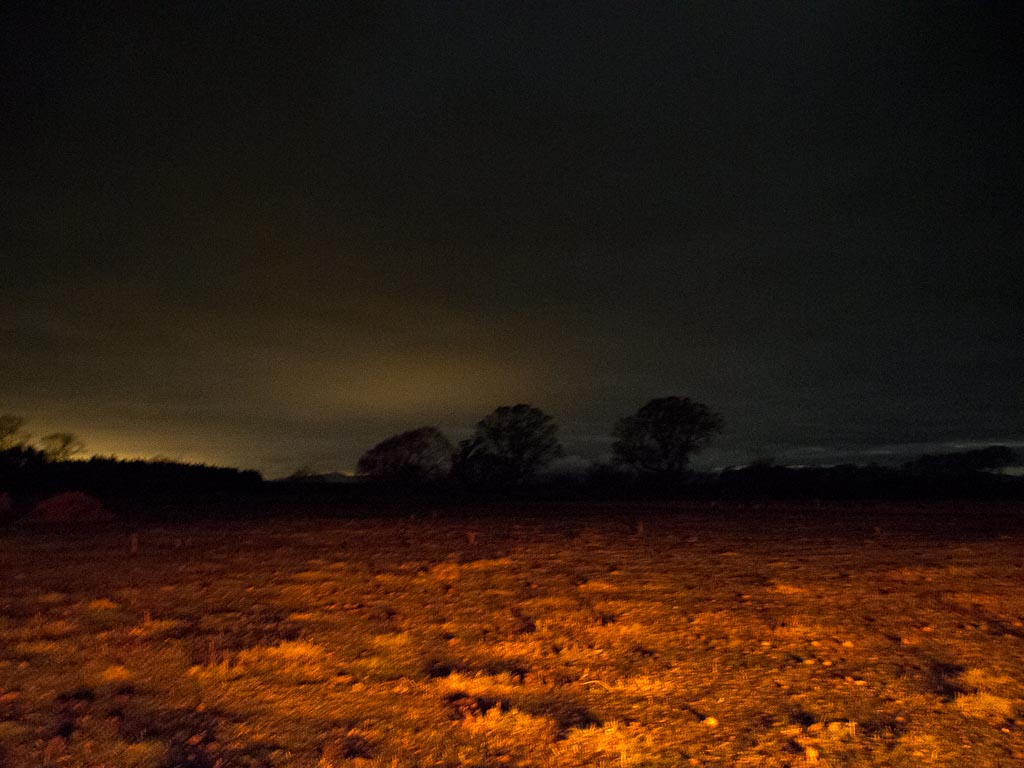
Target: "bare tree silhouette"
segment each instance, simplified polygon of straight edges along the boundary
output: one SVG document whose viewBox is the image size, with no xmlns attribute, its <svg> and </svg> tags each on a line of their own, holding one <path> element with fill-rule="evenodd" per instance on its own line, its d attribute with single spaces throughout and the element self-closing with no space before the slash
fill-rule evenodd
<svg viewBox="0 0 1024 768">
<path fill-rule="evenodd" d="M 4 450 L 21 445 L 27 440 L 27 436 L 23 435 L 22 431 L 25 421 L 22 417 L 11 414 L 0 414 L 0 450 Z"/>
<path fill-rule="evenodd" d="M 68 461 L 78 454 L 85 450 L 85 445 L 74 433 L 64 432 L 57 432 L 42 437 L 39 442 L 40 448 L 50 461 Z"/>
</svg>

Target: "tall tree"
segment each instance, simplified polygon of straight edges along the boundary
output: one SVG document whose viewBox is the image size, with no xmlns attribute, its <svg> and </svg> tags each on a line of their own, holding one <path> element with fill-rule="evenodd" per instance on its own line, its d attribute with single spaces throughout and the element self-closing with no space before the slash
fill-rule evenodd
<svg viewBox="0 0 1024 768">
<path fill-rule="evenodd" d="M 666 475 L 681 474 L 688 468 L 690 456 L 699 452 L 723 427 L 722 417 L 702 403 L 690 399 L 674 397 L 652 399 L 633 415 L 623 418 L 615 424 L 613 451 L 616 463 L 632 466 L 641 471 Z"/>
<path fill-rule="evenodd" d="M 421 427 L 388 438 L 367 451 L 358 461 L 358 472 L 376 479 L 407 483 L 415 483 L 435 481 L 448 476 L 451 471 L 455 449 L 447 438 L 435 427 Z"/>
<path fill-rule="evenodd" d="M 539 409 L 525 403 L 512 406 L 501 406 L 477 423 L 473 437 L 461 443 L 457 462 L 459 476 L 471 482 L 501 485 L 520 485 L 529 480 L 553 460 L 565 454 L 557 436 L 557 426 L 553 418 Z"/>
</svg>

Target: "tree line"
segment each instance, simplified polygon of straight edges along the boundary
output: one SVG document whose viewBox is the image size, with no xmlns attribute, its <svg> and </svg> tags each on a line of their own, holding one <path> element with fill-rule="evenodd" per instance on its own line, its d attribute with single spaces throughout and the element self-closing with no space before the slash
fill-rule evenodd
<svg viewBox="0 0 1024 768">
<path fill-rule="evenodd" d="M 425 426 L 388 437 L 364 453 L 358 463 L 358 474 L 372 481 L 361 486 L 372 495 L 376 488 L 427 488 L 459 494 L 462 490 L 492 492 L 568 493 L 586 496 L 618 498 L 650 496 L 751 499 L 900 498 L 1024 498 L 1024 477 L 1003 472 L 1000 468 L 1024 465 L 1024 454 L 1004 446 L 923 456 L 896 467 L 847 465 L 814 467 L 786 467 L 764 460 L 746 466 L 708 473 L 691 472 L 690 461 L 723 430 L 723 418 L 706 405 L 684 396 L 652 399 L 634 413 L 617 420 L 610 426 L 612 462 L 591 466 L 585 475 L 570 477 L 544 471 L 565 454 L 554 418 L 528 403 L 499 407 L 477 422 L 470 437 L 455 444 L 436 427 Z M 28 500 L 59 491 L 80 490 L 106 497 L 199 497 L 289 493 L 297 483 L 263 483 L 259 472 L 162 460 L 128 460 L 99 456 L 75 460 L 85 446 L 73 433 L 57 432 L 34 438 L 24 430 L 23 418 L 0 414 L 0 493 Z M 365 491 L 335 488 L 336 494 L 357 497 Z M 318 476 L 296 477 L 292 481 L 316 482 Z"/>
<path fill-rule="evenodd" d="M 73 460 L 85 451 L 85 444 L 72 432 L 58 432 L 36 438 L 24 430 L 25 420 L 18 416 L 0 413 L 0 493 L 26 494 L 36 496 L 71 490 L 85 491 L 106 497 L 115 496 L 138 497 L 230 493 L 248 491 L 258 487 L 263 480 L 258 472 L 157 459 L 143 460 L 96 456 L 83 460 Z"/>
<path fill-rule="evenodd" d="M 13 452 L 22 454 L 26 457 L 34 456 L 52 462 L 69 460 L 85 450 L 85 445 L 75 434 L 68 432 L 56 432 L 37 438 L 24 431 L 25 421 L 22 417 L 11 414 L 1 414 L 0 419 L 0 452 L 8 453 Z"/>
<path fill-rule="evenodd" d="M 724 429 L 723 417 L 704 404 L 684 396 L 651 399 L 634 413 L 614 422 L 611 463 L 593 465 L 585 476 L 572 483 L 572 491 L 588 496 L 629 498 L 650 495 L 718 499 L 843 499 L 1018 498 L 1024 495 L 1024 477 L 1003 474 L 1000 468 L 1024 465 L 1024 455 L 1004 445 L 944 454 L 925 455 L 896 466 L 845 464 L 815 467 L 787 467 L 766 458 L 746 466 L 705 473 L 691 472 L 690 461 Z M 499 490 L 532 487 L 542 491 L 557 489 L 558 479 L 537 482 L 552 462 L 565 455 L 554 418 L 531 405 L 501 406 L 478 422 L 471 437 L 454 445 L 437 427 L 425 426 L 388 437 L 362 454 L 357 473 L 383 486 Z"/>
<path fill-rule="evenodd" d="M 471 437 L 455 445 L 437 427 L 425 426 L 391 436 L 371 448 L 360 458 L 357 468 L 359 474 L 378 481 L 407 485 L 430 484 L 451 481 L 472 487 L 519 487 L 529 484 L 555 460 L 565 455 L 554 418 L 538 408 L 523 403 L 497 408 L 478 422 Z M 613 465 L 641 474 L 666 478 L 680 477 L 686 473 L 691 459 L 723 429 L 723 418 L 704 404 L 686 397 L 673 396 L 652 399 L 634 413 L 617 421 L 612 430 Z"/>
</svg>

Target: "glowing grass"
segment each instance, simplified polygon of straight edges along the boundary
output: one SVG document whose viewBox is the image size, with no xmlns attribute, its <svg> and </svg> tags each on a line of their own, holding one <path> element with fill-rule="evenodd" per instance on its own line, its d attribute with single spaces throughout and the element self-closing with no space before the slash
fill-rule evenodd
<svg viewBox="0 0 1024 768">
<path fill-rule="evenodd" d="M 723 520 L 646 516 L 645 536 L 636 535 L 635 517 L 578 523 L 476 524 L 471 542 L 465 523 L 354 522 L 266 523 L 226 532 L 210 527 L 140 532 L 140 556 L 116 570 L 99 567 L 125 545 L 109 532 L 75 549 L 45 534 L 19 534 L 16 545 L 0 551 L 0 568 L 25 575 L 0 601 L 0 763 L 7 768 L 67 765 L 376 768 L 753 766 L 936 766 L 1024 764 L 1024 664 L 1021 651 L 1024 601 L 1019 579 L 1020 539 L 976 541 L 969 548 L 933 537 L 902 537 L 893 524 L 883 544 L 810 524 L 801 538 Z M 56 547 L 73 578 L 44 567 Z"/>
</svg>

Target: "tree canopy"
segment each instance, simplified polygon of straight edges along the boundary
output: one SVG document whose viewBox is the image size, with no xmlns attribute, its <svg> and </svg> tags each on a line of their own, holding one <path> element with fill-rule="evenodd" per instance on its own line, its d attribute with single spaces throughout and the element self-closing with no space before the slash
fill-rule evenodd
<svg viewBox="0 0 1024 768">
<path fill-rule="evenodd" d="M 724 426 L 720 415 L 711 411 L 707 406 L 690 398 L 674 396 L 652 399 L 633 415 L 623 418 L 615 424 L 613 451 L 616 463 L 631 466 L 640 471 L 669 475 L 682 474 L 688 468 L 691 455 L 698 453 Z"/>
<path fill-rule="evenodd" d="M 358 472 L 372 478 L 413 483 L 435 481 L 448 476 L 451 471 L 455 450 L 451 443 L 436 427 L 422 427 L 389 437 L 366 452 L 358 461 Z"/>
<path fill-rule="evenodd" d="M 912 474 L 919 475 L 942 474 L 959 474 L 997 469 L 1014 465 L 1023 459 L 1009 446 L 993 445 L 984 448 L 940 454 L 925 454 L 914 460 L 904 464 L 903 469 Z"/>
<path fill-rule="evenodd" d="M 14 452 L 26 455 L 26 452 L 36 452 L 48 461 L 57 462 L 68 461 L 85 449 L 85 444 L 72 432 L 54 432 L 34 441 L 23 429 L 25 422 L 24 418 L 11 414 L 0 414 L 0 451 Z"/>
<path fill-rule="evenodd" d="M 554 460 L 565 454 L 557 436 L 557 426 L 553 418 L 539 409 L 527 404 L 518 404 L 513 406 L 501 406 L 477 423 L 473 436 L 461 443 L 457 466 L 461 478 L 472 483 L 507 485 L 519 485 L 525 483 Z"/>
</svg>

